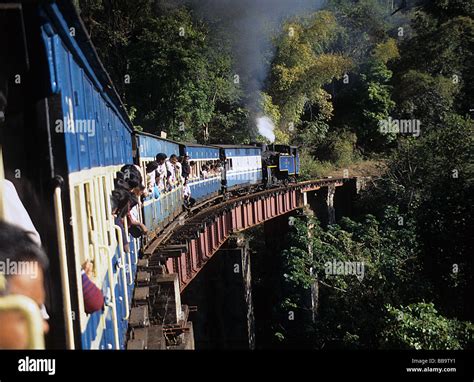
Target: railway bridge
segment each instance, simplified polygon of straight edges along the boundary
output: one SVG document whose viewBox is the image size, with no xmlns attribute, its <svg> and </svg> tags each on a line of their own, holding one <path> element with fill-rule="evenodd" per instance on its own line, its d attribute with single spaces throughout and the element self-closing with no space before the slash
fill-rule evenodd
<svg viewBox="0 0 474 382">
<path fill-rule="evenodd" d="M 139 262 L 139 271 L 137 275 L 134 305 L 130 318 L 131 335 L 127 348 L 131 349 L 176 348 L 169 345 L 175 343 L 178 348 L 194 348 L 192 324 L 188 319 L 189 312 L 196 308 L 181 305 L 181 294 L 231 235 L 285 215 L 298 209 L 308 208 L 314 211 L 319 218 L 327 223 L 335 222 L 338 217 L 350 214 L 353 199 L 361 186 L 361 178 L 328 178 L 317 180 L 311 180 L 280 187 L 251 192 L 225 200 L 217 198 L 209 204 L 196 207 L 195 211 L 182 214 L 169 224 L 145 249 L 143 258 Z"/>
</svg>

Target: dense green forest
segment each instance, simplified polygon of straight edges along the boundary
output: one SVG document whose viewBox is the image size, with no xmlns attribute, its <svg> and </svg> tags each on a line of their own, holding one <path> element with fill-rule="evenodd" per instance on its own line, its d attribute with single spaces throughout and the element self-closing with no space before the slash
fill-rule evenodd
<svg viewBox="0 0 474 382">
<path fill-rule="evenodd" d="M 279 17 L 264 25 L 268 43 L 262 45 L 261 60 L 267 72 L 258 85 L 258 98 L 251 93 L 252 70 L 241 69 L 242 62 L 236 54 L 233 32 L 226 17 L 208 18 L 191 2 L 140 0 L 131 1 L 77 0 L 83 20 L 102 59 L 124 101 L 136 128 L 153 133 L 167 132 L 168 137 L 199 142 L 245 143 L 266 139 L 256 131 L 255 117 L 264 114 L 272 120 L 276 142 L 298 144 L 301 148 L 303 177 L 313 178 L 369 161 L 376 161 L 379 172 L 358 200 L 357 215 L 324 228 L 312 215 L 298 219 L 292 229 L 291 246 L 281 254 L 283 267 L 276 291 L 281 301 L 271 318 L 275 345 L 308 347 L 450 349 L 472 348 L 474 328 L 473 291 L 473 207 L 474 11 L 473 0 L 392 1 L 382 0 L 342 0 L 314 1 L 313 11 Z M 351 275 L 327 275 L 324 264 L 332 260 L 364 263 L 366 271 L 362 280 Z M 318 290 L 317 306 L 311 313 L 308 296 L 312 287 Z M 296 311 L 298 325 L 288 321 L 288 311 Z"/>
</svg>

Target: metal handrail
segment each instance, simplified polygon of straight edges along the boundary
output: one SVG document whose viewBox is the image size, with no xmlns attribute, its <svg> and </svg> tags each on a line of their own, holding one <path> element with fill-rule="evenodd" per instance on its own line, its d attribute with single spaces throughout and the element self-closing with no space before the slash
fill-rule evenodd
<svg viewBox="0 0 474 382">
<path fill-rule="evenodd" d="M 54 193 L 54 203 L 57 233 L 57 237 L 59 254 L 62 291 L 64 310 L 64 318 L 66 325 L 66 340 L 68 349 L 74 349 L 75 347 L 74 339 L 73 318 L 70 293 L 69 277 L 66 250 L 66 243 L 64 227 L 62 202 L 61 195 L 61 190 L 60 186 L 56 186 Z"/>
<path fill-rule="evenodd" d="M 110 300 L 106 305 L 112 309 L 112 313 L 113 325 L 115 347 L 118 351 L 120 348 L 119 339 L 118 324 L 118 320 L 116 306 L 115 290 L 114 279 L 113 274 L 114 276 L 112 261 L 112 257 L 111 252 L 109 247 L 104 245 L 99 245 L 99 248 L 106 250 L 108 263 L 108 274 L 110 293 Z"/>
<path fill-rule="evenodd" d="M 137 265 L 138 261 L 137 245 L 136 244 L 135 239 L 132 240 L 134 240 L 133 245 L 134 243 L 134 264 Z M 124 228 L 125 234 L 129 239 L 130 237 L 128 229 L 128 223 L 127 219 L 124 219 Z M 129 262 L 131 268 L 131 261 L 130 263 Z M 131 269 L 130 267 L 130 271 L 131 273 Z"/>
<path fill-rule="evenodd" d="M 128 251 L 127 254 L 127 258 L 129 266 L 129 285 L 132 285 L 134 280 L 133 279 L 133 274 L 131 264 L 132 266 L 131 259 L 130 251 Z"/>
<path fill-rule="evenodd" d="M 121 257 L 121 263 L 120 267 L 122 271 L 122 277 L 124 288 L 125 299 L 126 311 L 126 315 L 124 319 L 128 320 L 129 316 L 129 308 L 128 285 L 127 280 L 126 273 L 125 254 L 123 248 L 123 241 L 121 229 L 118 225 L 115 225 L 114 227 L 117 233 L 118 239 L 118 245 Z"/>
<path fill-rule="evenodd" d="M 38 305 L 31 299 L 23 295 L 8 295 L 0 298 L 0 312 L 11 310 L 18 310 L 26 317 L 29 335 L 28 349 L 43 350 L 45 349 L 45 345 L 43 331 L 43 319 Z"/>
</svg>

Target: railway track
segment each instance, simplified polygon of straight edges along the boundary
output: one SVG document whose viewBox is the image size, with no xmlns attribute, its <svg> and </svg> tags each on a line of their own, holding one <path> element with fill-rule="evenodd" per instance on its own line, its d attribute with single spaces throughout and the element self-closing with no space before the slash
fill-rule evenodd
<svg viewBox="0 0 474 382">
<path fill-rule="evenodd" d="M 243 203 L 249 200 L 262 198 L 269 194 L 273 194 L 286 191 L 289 189 L 304 189 L 311 186 L 322 187 L 326 186 L 335 182 L 343 182 L 347 180 L 346 178 L 330 178 L 322 179 L 312 180 L 264 189 L 261 185 L 247 188 L 244 190 L 240 189 L 232 191 L 225 195 L 218 195 L 205 201 L 189 210 L 182 213 L 171 223 L 147 247 L 143 253 L 147 256 L 151 256 L 160 246 L 169 247 L 167 246 L 185 245 L 186 239 L 195 237 L 202 228 L 206 224 L 212 221 L 214 216 L 218 215 L 238 203 Z"/>
</svg>

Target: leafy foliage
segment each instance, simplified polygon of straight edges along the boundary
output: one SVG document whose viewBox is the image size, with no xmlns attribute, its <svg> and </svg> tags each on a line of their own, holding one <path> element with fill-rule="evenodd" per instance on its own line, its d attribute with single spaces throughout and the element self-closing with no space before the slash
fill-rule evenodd
<svg viewBox="0 0 474 382">
<path fill-rule="evenodd" d="M 145 130 L 152 133 L 167 132 L 170 138 L 203 142 L 208 140 L 211 132 L 215 130 L 233 131 L 234 140 L 243 143 L 248 138 L 247 111 L 239 111 L 241 92 L 239 85 L 234 83 L 232 69 L 233 61 L 228 45 L 223 45 L 202 21 L 194 18 L 190 10 L 183 6 L 160 9 L 159 3 L 152 0 L 111 2 L 104 0 L 83 0 L 79 2 L 84 19 L 100 55 L 127 105 L 135 110 L 135 122 Z M 231 138 L 230 134 L 213 134 L 217 138 Z"/>
<path fill-rule="evenodd" d="M 280 344 L 291 346 L 302 343 L 309 347 L 364 348 L 386 347 L 428 349 L 457 349 L 472 345 L 473 325 L 440 316 L 432 304 L 418 303 L 433 298 L 433 289 L 422 260 L 414 219 L 400 213 L 395 207 L 388 207 L 381 221 L 368 214 L 360 223 L 344 217 L 339 225 L 333 225 L 323 229 L 313 217 L 297 220 L 293 228 L 291 247 L 282 254 L 284 261 L 283 288 L 285 292 L 280 307 L 282 311 L 281 317 L 285 317 L 283 312 L 293 309 L 299 312 L 306 312 L 296 325 L 292 326 L 284 319 L 279 322 Z M 332 264 L 349 263 L 358 262 L 364 271 L 358 274 L 350 273 L 334 274 Z M 317 312 L 315 320 L 311 320 L 309 313 L 310 290 L 316 285 L 318 291 Z"/>
<path fill-rule="evenodd" d="M 384 347 L 401 349 L 432 350 L 442 349 L 449 350 L 459 350 L 465 348 L 468 343 L 473 341 L 474 331 L 474 325 L 466 322 L 461 322 L 455 319 L 447 319 L 439 314 L 432 303 L 419 303 L 409 305 L 405 307 L 395 308 L 389 305 L 387 307 L 388 314 L 387 321 L 387 326 L 382 335 Z"/>
<path fill-rule="evenodd" d="M 308 113 L 312 115 L 306 120 L 310 123 L 317 120 L 322 121 L 328 120 L 332 114 L 331 96 L 323 89 L 323 85 L 330 83 L 335 78 L 339 78 L 351 67 L 351 61 L 346 57 L 330 50 L 330 45 L 337 35 L 338 25 L 334 15 L 328 11 L 320 11 L 305 20 L 290 22 L 283 27 L 283 32 L 276 42 L 276 54 L 272 64 L 268 93 L 279 110 L 281 117 L 279 127 L 287 132 L 290 125 L 297 126 L 301 124 L 303 116 Z"/>
</svg>

